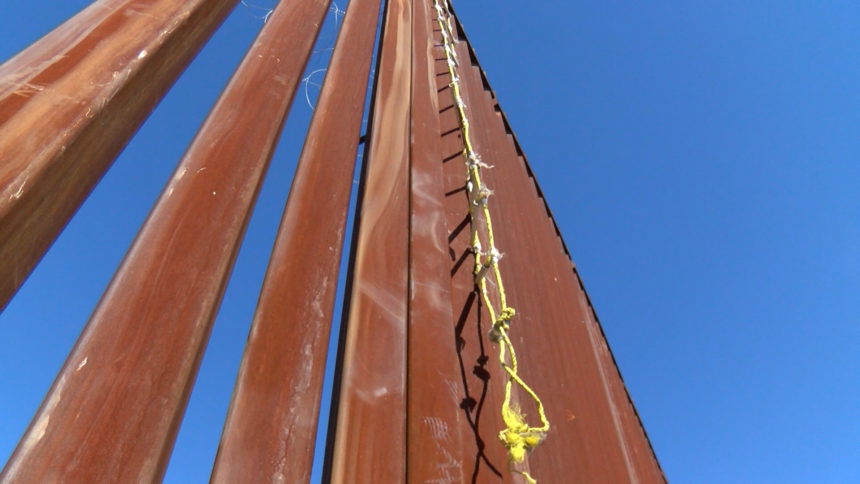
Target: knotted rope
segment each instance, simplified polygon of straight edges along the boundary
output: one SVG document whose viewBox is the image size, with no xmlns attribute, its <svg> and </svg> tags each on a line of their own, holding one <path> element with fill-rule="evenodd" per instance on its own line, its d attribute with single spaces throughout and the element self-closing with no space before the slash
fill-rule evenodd
<svg viewBox="0 0 860 484">
<path fill-rule="evenodd" d="M 454 31 L 447 1 L 434 0 L 437 21 L 439 25 L 451 81 L 450 85 L 457 110 L 464 147 L 463 153 L 468 171 L 466 186 L 470 201 L 471 235 L 471 244 L 475 262 L 474 271 L 475 281 L 493 324 L 489 334 L 491 340 L 499 344 L 499 361 L 507 376 L 501 414 L 506 428 L 500 431 L 499 440 L 506 446 L 511 463 L 520 463 L 524 461 L 526 454 L 542 442 L 550 428 L 542 402 L 534 390 L 525 383 L 519 375 L 516 353 L 509 335 L 511 321 L 517 312 L 508 305 L 499 264 L 502 255 L 496 248 L 491 215 L 488 205 L 488 199 L 494 193 L 481 182 L 481 168 L 493 168 L 483 162 L 473 147 L 470 135 L 470 125 L 461 91 L 460 78 L 458 74 L 459 62 L 456 51 Z M 512 389 L 515 383 L 535 402 L 541 426 L 530 426 L 520 409 L 511 404 Z M 487 288 L 486 273 L 493 272 L 499 295 L 499 311 L 497 316 Z M 486 226 L 485 237 L 489 248 L 486 252 L 482 251 L 478 220 L 482 215 Z M 538 482 L 525 471 L 517 471 L 531 483 Z"/>
</svg>

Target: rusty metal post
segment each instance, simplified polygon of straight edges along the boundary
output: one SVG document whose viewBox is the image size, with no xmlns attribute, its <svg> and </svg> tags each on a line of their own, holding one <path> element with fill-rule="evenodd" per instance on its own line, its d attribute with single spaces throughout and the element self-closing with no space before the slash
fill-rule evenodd
<svg viewBox="0 0 860 484">
<path fill-rule="evenodd" d="M 352 0 L 348 7 L 299 162 L 267 272 L 236 386 L 212 476 L 212 482 L 307 482 L 310 478 L 323 377 L 343 239 L 373 47 L 381 0 Z"/>
<path fill-rule="evenodd" d="M 437 53 L 431 27 L 436 24 L 428 1 L 413 0 L 412 67 L 410 178 L 410 250 L 407 412 L 407 474 L 409 482 L 467 482 L 469 451 L 475 446 L 468 443 L 473 436 L 462 406 L 465 399 L 457 357 L 454 316 L 451 305 L 450 259 L 448 250 L 440 142 L 439 103 L 434 59 Z"/>
<path fill-rule="evenodd" d="M 464 146 L 453 96 L 449 85 L 452 81 L 449 74 L 440 32 L 435 37 L 437 48 L 434 52 L 440 119 L 438 163 L 442 165 L 445 215 L 448 236 L 446 242 L 449 255 L 446 266 L 451 283 L 451 299 L 454 329 L 455 353 L 449 357 L 457 362 L 460 372 L 457 390 L 462 400 L 461 407 L 470 428 L 464 439 L 464 451 L 463 472 L 470 482 L 513 482 L 507 468 L 506 450 L 498 443 L 497 435 L 503 424 L 499 410 L 502 400 L 504 374 L 493 356 L 494 348 L 485 337 L 492 326 L 475 285 L 471 244 L 470 200 L 466 190 L 467 170 L 463 153 Z M 468 63 L 468 58 L 460 58 L 461 63 Z"/>
<path fill-rule="evenodd" d="M 5 482 L 153 482 L 163 475 L 200 360 L 250 212 L 293 96 L 330 2 L 323 1 L 301 2 L 283 1 L 276 8 L 198 134 L 146 222 L 30 426 L 0 477 Z"/>
<path fill-rule="evenodd" d="M 665 482 L 664 477 L 612 356 L 601 328 L 540 190 L 467 41 L 463 37 L 457 47 L 461 68 L 460 72 L 477 150 L 493 168 L 483 172 L 486 183 L 496 191 L 491 201 L 498 245 L 506 254 L 502 267 L 509 297 L 518 314 L 512 323 L 511 336 L 516 341 L 522 375 L 542 398 L 553 426 L 547 439 L 529 456 L 527 466 L 536 477 L 554 481 Z M 529 400 L 520 398 L 525 413 L 534 413 Z M 500 446 L 492 432 L 487 436 L 489 446 Z M 492 344 L 491 354 L 498 350 Z M 491 364 L 498 365 L 493 355 Z"/>
<path fill-rule="evenodd" d="M 388 0 L 382 36 L 374 112 L 363 196 L 359 205 L 358 233 L 352 275 L 352 286 L 343 361 L 336 423 L 331 471 L 333 482 L 373 482 L 396 483 L 405 480 L 405 386 L 406 342 L 409 199 L 409 107 L 411 76 L 411 6 L 409 0 Z"/>
<path fill-rule="evenodd" d="M 0 310 L 4 307 L 133 134 L 182 71 L 234 6 L 238 0 L 99 0 L 0 67 Z"/>
</svg>

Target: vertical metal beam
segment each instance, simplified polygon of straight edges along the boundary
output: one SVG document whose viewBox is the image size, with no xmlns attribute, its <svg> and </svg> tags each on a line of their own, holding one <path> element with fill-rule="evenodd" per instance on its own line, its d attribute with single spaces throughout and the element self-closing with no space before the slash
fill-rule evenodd
<svg viewBox="0 0 860 484">
<path fill-rule="evenodd" d="M 463 464 L 463 471 L 469 482 L 511 482 L 510 474 L 506 472 L 507 460 L 505 449 L 497 444 L 497 436 L 502 424 L 499 408 L 502 401 L 505 376 L 498 364 L 493 362 L 492 348 L 486 336 L 492 326 L 475 285 L 471 244 L 470 200 L 466 191 L 467 171 L 463 154 L 464 146 L 456 107 L 450 86 L 451 81 L 440 31 L 436 33 L 435 67 L 440 117 L 439 158 L 442 165 L 449 255 L 447 263 L 451 285 L 451 301 L 455 327 L 456 359 L 460 371 L 459 390 L 462 398 L 461 407 L 470 429 L 464 440 L 467 457 Z"/>
<path fill-rule="evenodd" d="M 405 480 L 405 399 L 408 238 L 409 210 L 409 107 L 411 76 L 411 5 L 409 0 L 388 0 L 382 36 L 373 123 L 366 169 L 364 192 L 359 207 L 359 225 L 352 276 L 352 286 L 340 386 L 331 470 L 333 482 L 365 482 L 396 483 Z"/>
<path fill-rule="evenodd" d="M 439 105 L 434 58 L 436 54 L 431 27 L 436 24 L 427 0 L 413 0 L 413 40 L 411 117 L 410 216 L 410 246 L 407 441 L 407 474 L 409 482 L 466 482 L 466 466 L 471 432 L 462 405 L 465 399 L 457 357 L 457 340 L 455 336 L 455 320 L 451 305 L 451 289 L 444 188 L 440 150 Z"/>
<path fill-rule="evenodd" d="M 352 0 L 348 7 L 296 172 L 259 301 L 212 475 L 212 482 L 306 482 L 310 479 L 323 376 L 345 226 L 377 22 L 381 0 Z"/>
<path fill-rule="evenodd" d="M 576 475 L 587 481 L 601 476 L 619 482 L 662 482 L 662 477 L 615 366 L 591 308 L 542 202 L 498 115 L 492 110 L 488 95 L 481 87 L 477 69 L 463 73 L 475 126 L 476 147 L 495 168 L 487 173 L 486 180 L 495 191 L 493 210 L 504 223 L 497 232 L 498 245 L 507 253 L 504 268 L 512 305 L 519 310 L 511 331 L 517 338 L 522 375 L 544 399 L 550 421 L 555 425 L 547 439 L 528 459 L 535 476 L 553 479 L 566 475 Z M 530 400 L 521 400 L 521 404 L 529 411 Z"/>
<path fill-rule="evenodd" d="M 163 475 L 200 360 L 250 212 L 300 78 L 330 2 L 303 2 L 283 1 L 277 6 L 195 139 L 135 241 L 0 479 L 9 482 L 153 482 Z"/>
<path fill-rule="evenodd" d="M 80 205 L 145 118 L 237 2 L 233 0 L 102 0 L 96 2 L 0 67 L 0 310 L 5 306 Z"/>
<path fill-rule="evenodd" d="M 664 482 L 664 477 L 625 388 L 593 310 L 541 194 L 486 81 L 466 41 L 462 39 L 458 51 L 461 61 L 461 80 L 465 88 L 477 150 L 494 168 L 484 172 L 485 180 L 495 191 L 491 204 L 497 225 L 496 235 L 500 249 L 507 254 L 502 265 L 509 298 L 519 314 L 512 323 L 511 334 L 517 346 L 522 376 L 542 397 L 553 426 L 547 439 L 527 458 L 532 474 L 540 479 L 559 480 L 572 475 L 577 481 Z M 525 413 L 533 413 L 529 400 L 521 399 Z"/>
</svg>

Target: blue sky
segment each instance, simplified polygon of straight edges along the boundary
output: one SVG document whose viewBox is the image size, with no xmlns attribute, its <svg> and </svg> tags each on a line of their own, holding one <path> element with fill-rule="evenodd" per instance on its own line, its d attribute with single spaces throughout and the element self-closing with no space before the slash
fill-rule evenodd
<svg viewBox="0 0 860 484">
<path fill-rule="evenodd" d="M 460 2 L 454 3 L 489 78 L 531 162 L 579 268 L 664 470 L 673 482 L 718 483 L 860 483 L 860 325 L 860 199 L 857 188 L 860 181 L 860 28 L 860 5 L 855 2 L 752 1 L 644 2 Z M 144 126 L 0 318 L 0 460 L 8 457 L 139 227 L 205 115 L 260 26 L 266 9 L 240 5 Z M 311 110 L 300 92 L 260 199 L 216 324 L 168 473 L 166 482 L 204 482 L 208 475 L 268 255 Z M 0 17 L 0 59 L 5 60 L 87 4 L 84 0 L 4 0 Z M 334 44 L 334 25 L 329 21 L 309 71 L 325 67 L 325 48 Z"/>
</svg>

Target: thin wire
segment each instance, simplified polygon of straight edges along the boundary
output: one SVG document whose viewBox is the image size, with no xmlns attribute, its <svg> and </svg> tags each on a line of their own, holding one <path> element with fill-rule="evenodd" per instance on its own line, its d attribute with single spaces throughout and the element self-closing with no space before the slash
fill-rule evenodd
<svg viewBox="0 0 860 484">
<path fill-rule="evenodd" d="M 321 87 L 321 85 L 317 83 L 311 81 L 311 79 L 316 73 L 323 72 L 327 70 L 327 68 L 321 68 L 310 72 L 301 82 L 304 84 L 304 94 L 308 105 L 312 111 L 315 110 L 315 107 L 311 101 L 309 94 L 308 86 L 309 84 L 313 85 L 317 87 Z"/>
</svg>

